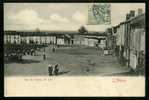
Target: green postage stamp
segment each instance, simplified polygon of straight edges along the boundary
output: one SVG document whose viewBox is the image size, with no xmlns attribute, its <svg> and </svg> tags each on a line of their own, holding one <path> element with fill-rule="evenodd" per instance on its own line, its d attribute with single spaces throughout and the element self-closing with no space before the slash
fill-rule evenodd
<svg viewBox="0 0 149 100">
<path fill-rule="evenodd" d="M 88 6 L 88 25 L 96 25 L 103 24 L 104 25 L 111 24 L 111 5 L 107 3 L 95 3 Z"/>
</svg>

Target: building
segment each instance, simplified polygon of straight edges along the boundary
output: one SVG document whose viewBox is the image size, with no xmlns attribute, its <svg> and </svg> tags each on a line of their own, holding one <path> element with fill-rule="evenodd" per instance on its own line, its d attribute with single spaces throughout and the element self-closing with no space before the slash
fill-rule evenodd
<svg viewBox="0 0 149 100">
<path fill-rule="evenodd" d="M 8 58 L 14 56 L 18 58 L 19 57 L 20 59 L 23 55 L 30 54 L 28 55 L 33 55 L 34 51 L 35 53 L 37 49 L 45 47 L 45 46 L 54 45 L 58 47 L 61 46 L 77 46 L 75 45 L 82 46 L 86 46 L 95 47 L 98 42 L 99 39 L 96 37 L 104 36 L 106 35 L 101 32 L 93 32 L 82 34 L 76 31 L 5 31 L 4 34 L 4 42 L 5 54 L 5 58 Z M 103 41 L 101 45 L 104 45 L 104 43 Z"/>
<path fill-rule="evenodd" d="M 145 13 L 142 13 L 139 8 L 138 10 L 138 14 L 136 16 L 134 11 L 130 11 L 130 13 L 126 15 L 126 21 L 122 22 L 113 28 L 114 28 L 113 33 L 116 34 L 112 36 L 115 36 L 116 40 L 117 41 L 113 42 L 111 43 L 115 43 L 115 51 L 116 55 L 121 63 L 125 65 L 126 65 L 134 70 L 138 70 L 136 69 L 141 68 L 143 69 L 145 65 L 144 66 L 145 58 Z"/>
<path fill-rule="evenodd" d="M 6 31 L 4 35 L 4 44 L 20 44 L 21 43 L 21 39 L 20 34 L 14 31 Z"/>
<path fill-rule="evenodd" d="M 130 66 L 134 69 L 138 68 L 136 67 L 142 65 L 141 62 L 144 63 L 141 61 L 140 60 L 145 58 L 145 14 L 141 14 L 143 15 L 140 15 L 131 20 L 130 25 L 131 29 L 130 27 Z"/>
</svg>

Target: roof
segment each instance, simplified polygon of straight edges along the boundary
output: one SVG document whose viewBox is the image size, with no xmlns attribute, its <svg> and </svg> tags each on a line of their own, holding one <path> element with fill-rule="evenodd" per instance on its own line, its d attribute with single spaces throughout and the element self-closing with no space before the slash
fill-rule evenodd
<svg viewBox="0 0 149 100">
<path fill-rule="evenodd" d="M 104 32 L 98 32 L 90 31 L 87 33 L 80 33 L 76 31 L 38 31 L 40 32 L 36 31 L 14 31 L 8 30 L 3 32 L 6 34 L 12 35 L 11 34 L 13 35 L 18 34 L 22 36 L 41 36 L 56 35 L 104 35 Z"/>
<path fill-rule="evenodd" d="M 128 20 L 121 22 L 119 22 L 121 23 L 115 26 L 112 26 L 116 28 L 123 24 L 128 23 L 134 24 L 137 23 L 141 23 L 145 22 L 145 13 L 144 13 L 140 15 L 138 15 L 136 16 L 131 18 Z"/>
</svg>

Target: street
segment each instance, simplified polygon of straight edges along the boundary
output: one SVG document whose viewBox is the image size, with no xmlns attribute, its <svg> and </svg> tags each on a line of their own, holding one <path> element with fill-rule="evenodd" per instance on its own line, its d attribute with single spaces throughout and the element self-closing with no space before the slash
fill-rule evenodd
<svg viewBox="0 0 149 100">
<path fill-rule="evenodd" d="M 19 62 L 8 62 L 4 64 L 5 71 L 5 75 L 8 76 L 42 76 L 48 76 L 48 65 L 50 64 L 54 65 L 56 64 L 60 64 L 60 69 L 58 77 L 59 76 L 76 76 L 99 75 L 103 76 L 110 75 L 114 74 L 125 73 L 129 72 L 129 68 L 125 66 L 120 65 L 118 62 L 116 57 L 111 55 L 100 55 L 100 51 L 95 48 L 87 47 L 64 47 L 56 48 L 56 52 L 52 52 L 52 48 L 48 47 L 45 49 L 46 53 L 46 60 L 43 59 L 43 53 L 41 52 L 37 53 L 40 55 L 36 56 L 32 56 L 28 55 L 27 56 L 23 56 L 23 61 Z"/>
</svg>

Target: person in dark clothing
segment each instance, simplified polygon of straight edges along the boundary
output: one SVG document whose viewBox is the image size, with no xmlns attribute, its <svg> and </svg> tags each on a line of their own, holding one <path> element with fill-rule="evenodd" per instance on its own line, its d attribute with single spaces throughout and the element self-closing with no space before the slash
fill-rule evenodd
<svg viewBox="0 0 149 100">
<path fill-rule="evenodd" d="M 57 63 L 54 68 L 54 74 L 57 75 L 58 75 L 59 70 L 58 65 Z"/>
<path fill-rule="evenodd" d="M 44 53 L 43 58 L 45 61 L 46 59 L 46 55 Z"/>
<path fill-rule="evenodd" d="M 52 52 L 55 52 L 55 47 L 53 47 L 52 50 Z"/>
<path fill-rule="evenodd" d="M 48 67 L 49 76 L 51 76 L 53 71 L 53 69 L 52 65 L 49 64 Z"/>
</svg>

